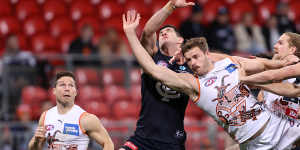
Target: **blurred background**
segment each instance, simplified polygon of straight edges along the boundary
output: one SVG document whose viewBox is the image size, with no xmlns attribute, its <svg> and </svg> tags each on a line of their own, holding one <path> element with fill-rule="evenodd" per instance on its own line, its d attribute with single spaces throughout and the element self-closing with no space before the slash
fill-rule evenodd
<svg viewBox="0 0 300 150">
<path fill-rule="evenodd" d="M 169 1 L 166 0 L 0 0 L 0 135 L 0 150 L 25 150 L 36 126 L 41 113 L 55 105 L 55 98 L 51 91 L 51 83 L 56 72 L 64 70 L 73 71 L 77 77 L 79 94 L 75 102 L 89 112 L 98 116 L 110 134 L 117 149 L 133 133 L 140 108 L 140 100 L 141 96 L 140 89 L 140 69 L 131 53 L 129 46 L 122 30 L 121 14 L 127 10 L 134 9 L 141 13 L 142 19 L 138 31 L 139 36 L 147 20 L 159 9 Z M 177 26 L 183 37 L 187 39 L 200 36 L 206 37 L 212 50 L 219 51 L 227 54 L 244 56 L 257 55 L 272 56 L 272 48 L 282 33 L 287 32 L 300 32 L 300 0 L 195 0 L 197 6 L 177 9 L 167 20 L 165 24 L 171 24 Z M 225 133 L 195 105 L 190 103 L 186 112 L 185 125 L 188 135 L 186 146 L 188 150 L 224 149 L 225 139 Z M 91 142 L 90 149 L 101 149 L 95 143 Z"/>
</svg>

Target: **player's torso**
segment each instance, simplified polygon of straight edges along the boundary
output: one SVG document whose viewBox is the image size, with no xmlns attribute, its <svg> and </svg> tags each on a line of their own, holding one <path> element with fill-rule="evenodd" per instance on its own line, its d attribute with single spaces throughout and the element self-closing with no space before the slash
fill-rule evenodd
<svg viewBox="0 0 300 150">
<path fill-rule="evenodd" d="M 166 142 L 173 142 L 180 141 L 181 144 L 185 139 L 185 133 L 183 125 L 183 121 L 186 107 L 188 102 L 189 97 L 187 95 L 175 91 L 162 84 L 161 82 L 154 79 L 149 75 L 144 73 L 142 76 L 142 107 L 139 119 L 137 125 L 137 131 L 136 133 L 144 137 L 150 138 Z M 168 64 L 170 57 L 166 56 L 158 52 L 153 58 L 156 64 L 162 66 L 167 67 L 172 70 L 176 72 L 191 72 L 186 65 Z"/>
<path fill-rule="evenodd" d="M 58 150 L 86 150 L 88 145 L 89 139 L 87 135 L 82 132 L 79 122 L 81 115 L 85 112 L 81 108 L 76 105 L 70 110 L 70 111 L 63 115 L 58 114 L 57 109 L 57 107 L 54 107 L 47 111 L 46 114 L 44 123 L 46 130 L 46 141 L 49 146 L 48 147 L 49 149 Z"/>
<path fill-rule="evenodd" d="M 282 118 L 289 121 L 291 127 L 296 126 L 300 127 L 300 120 L 298 119 L 297 118 L 297 113 L 300 108 L 300 98 L 294 98 L 276 95 L 276 94 L 266 91 L 264 91 L 264 98 L 266 106 L 270 111 L 280 118 Z M 287 82 L 295 84 L 299 84 L 300 80 L 295 78 L 293 78 L 284 81 L 282 82 Z"/>
<path fill-rule="evenodd" d="M 204 76 L 199 77 L 200 87 L 200 99 L 195 103 L 207 112 L 236 140 L 239 142 L 243 142 L 249 138 L 258 131 L 258 129 L 264 125 L 269 118 L 269 114 L 265 112 L 263 105 L 257 101 L 251 93 L 249 88 L 245 85 L 239 83 L 239 74 L 237 66 L 228 58 L 225 59 L 217 62 L 216 61 L 214 69 Z"/>
</svg>

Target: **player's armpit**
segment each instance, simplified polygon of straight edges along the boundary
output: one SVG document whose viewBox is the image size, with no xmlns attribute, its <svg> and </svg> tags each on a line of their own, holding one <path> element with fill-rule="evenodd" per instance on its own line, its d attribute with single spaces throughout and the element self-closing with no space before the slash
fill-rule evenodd
<svg viewBox="0 0 300 150">
<path fill-rule="evenodd" d="M 94 140 L 99 144 L 103 146 L 103 150 L 114 150 L 114 145 L 108 133 L 98 118 L 98 117 L 92 114 L 87 114 L 80 119 L 80 123 L 81 127 L 85 130 L 87 135 Z"/>
</svg>

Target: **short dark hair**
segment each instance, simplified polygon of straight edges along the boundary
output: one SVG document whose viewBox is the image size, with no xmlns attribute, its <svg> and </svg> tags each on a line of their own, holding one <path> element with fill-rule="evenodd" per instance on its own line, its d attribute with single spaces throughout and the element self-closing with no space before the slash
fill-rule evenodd
<svg viewBox="0 0 300 150">
<path fill-rule="evenodd" d="M 197 47 L 202 51 L 204 52 L 208 51 L 209 47 L 208 49 L 208 44 L 205 37 L 199 37 L 197 38 L 193 38 L 189 40 L 186 41 L 188 42 L 185 42 L 181 47 L 183 55 L 184 54 L 190 50 L 195 47 Z"/>
<path fill-rule="evenodd" d="M 158 30 L 160 31 L 166 28 L 170 28 L 175 29 L 173 30 L 177 33 L 176 34 L 178 37 L 182 37 L 179 31 L 175 26 L 171 25 L 167 24 L 169 25 L 165 25 Z"/>
<path fill-rule="evenodd" d="M 57 83 L 57 82 L 60 78 L 65 77 L 69 77 L 73 78 L 73 79 L 76 83 L 76 80 L 75 75 L 71 72 L 67 71 L 64 71 L 56 73 L 54 85 L 55 88 Z"/>
</svg>

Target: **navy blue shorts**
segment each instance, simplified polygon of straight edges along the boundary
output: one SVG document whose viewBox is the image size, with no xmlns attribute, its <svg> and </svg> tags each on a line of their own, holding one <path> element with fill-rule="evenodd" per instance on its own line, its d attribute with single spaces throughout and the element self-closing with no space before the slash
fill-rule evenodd
<svg viewBox="0 0 300 150">
<path fill-rule="evenodd" d="M 180 145 L 181 144 L 176 144 L 164 143 L 153 140 L 146 139 L 136 135 L 131 137 L 130 137 L 121 148 L 123 148 L 126 150 L 185 150 L 185 148 L 184 144 Z"/>
</svg>

